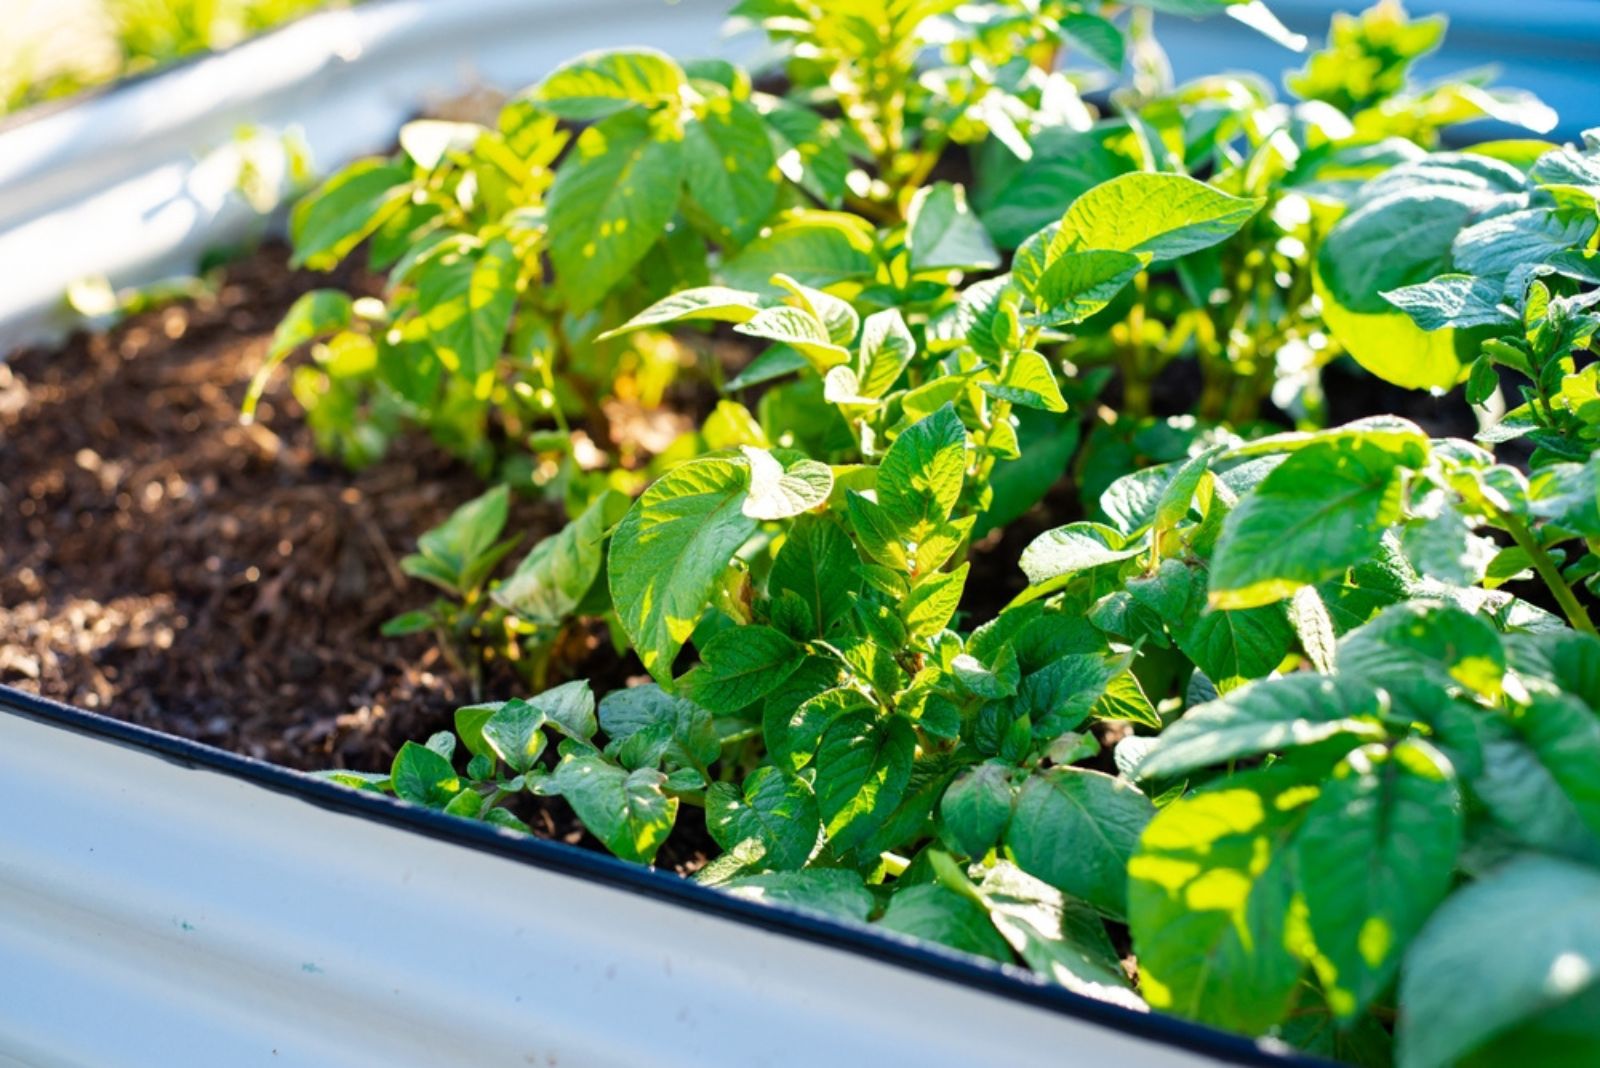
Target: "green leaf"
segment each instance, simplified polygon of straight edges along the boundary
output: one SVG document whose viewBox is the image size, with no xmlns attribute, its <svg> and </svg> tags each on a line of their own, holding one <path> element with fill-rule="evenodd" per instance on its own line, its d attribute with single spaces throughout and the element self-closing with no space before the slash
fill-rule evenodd
<svg viewBox="0 0 1600 1068">
<path fill-rule="evenodd" d="M 894 892 L 887 909 L 875 925 L 920 940 L 929 941 L 994 960 L 1009 963 L 1011 956 L 1008 945 L 996 929 L 983 905 L 938 883 L 920 883 L 899 888 Z"/>
<path fill-rule="evenodd" d="M 528 92 L 529 98 L 557 117 L 573 121 L 594 121 L 636 105 L 653 106 L 677 101 L 686 84 L 682 69 L 667 55 L 652 49 L 633 49 L 589 52 L 559 66 Z"/>
<path fill-rule="evenodd" d="M 785 273 L 804 285 L 820 288 L 869 275 L 874 271 L 870 238 L 838 222 L 803 215 L 780 225 L 748 244 L 735 256 L 722 265 L 721 273 L 724 283 L 738 288 L 767 292 L 775 292 L 771 279 L 774 274 Z"/>
<path fill-rule="evenodd" d="M 688 190 L 697 205 L 721 228 L 721 236 L 740 246 L 756 235 L 771 216 L 776 203 L 779 186 L 775 155 L 765 122 L 750 103 L 729 97 L 710 97 L 686 131 L 687 157 L 685 175 Z"/>
<path fill-rule="evenodd" d="M 403 800 L 436 809 L 443 808 L 462 789 L 462 783 L 448 759 L 432 749 L 407 740 L 402 746 L 392 764 L 390 778 L 395 794 Z"/>
<path fill-rule="evenodd" d="M 1079 323 L 1105 308 L 1137 274 L 1151 262 L 1150 254 L 1097 249 L 1065 251 L 1055 257 L 1031 285 L 1030 292 L 1039 310 L 1026 316 L 1029 325 L 1053 327 Z"/>
<path fill-rule="evenodd" d="M 667 796 L 661 789 L 666 777 L 654 769 L 642 768 L 629 772 L 594 752 L 565 757 L 551 779 L 553 787 L 566 799 L 588 830 L 619 858 L 649 865 L 673 828 L 679 803 L 676 798 Z"/>
<path fill-rule="evenodd" d="M 1117 919 L 1127 915 L 1127 864 L 1155 810 L 1143 794 L 1127 782 L 1099 772 L 1060 766 L 1030 776 L 1019 792 L 1012 820 L 1004 839 L 1020 868 Z"/>
<path fill-rule="evenodd" d="M 320 289 L 303 294 L 296 300 L 276 329 L 265 360 L 252 379 L 241 407 L 241 415 L 246 422 L 252 420 L 261 396 L 275 371 L 294 350 L 306 343 L 335 334 L 350 327 L 353 317 L 353 303 L 349 295 L 340 290 Z"/>
<path fill-rule="evenodd" d="M 1050 260 L 1068 251 L 1099 250 L 1149 254 L 1155 261 L 1167 261 L 1216 244 L 1235 234 L 1262 206 L 1261 198 L 1235 198 L 1188 176 L 1163 173 L 1135 172 L 1118 176 L 1088 190 L 1068 207 L 1050 249 Z"/>
<path fill-rule="evenodd" d="M 1085 905 L 1064 897 L 1059 891 L 1002 860 L 984 870 L 980 888 L 989 909 L 991 921 L 1032 970 L 1078 994 L 1142 1011 L 1147 1007 L 1141 998 L 1131 990 L 1119 956 L 1107 935 L 1103 920 Z"/>
<path fill-rule="evenodd" d="M 1501 284 L 1461 273 L 1441 274 L 1426 282 L 1387 291 L 1382 294 L 1385 299 L 1408 315 L 1418 326 L 1427 331 L 1510 323 L 1513 317 L 1501 307 Z"/>
<path fill-rule="evenodd" d="M 598 579 L 604 560 L 603 544 L 606 533 L 622 517 L 629 502 L 624 495 L 608 488 L 575 520 L 536 545 L 511 576 L 493 590 L 492 600 L 528 621 L 547 626 L 560 625 L 571 616 Z"/>
<path fill-rule="evenodd" d="M 1319 957 L 1315 960 L 1330 1007 L 1342 1019 L 1351 1020 L 1385 989 L 1397 971 L 1406 947 L 1450 889 L 1462 840 L 1461 801 L 1450 764 L 1439 752 L 1420 740 L 1408 739 L 1389 750 L 1380 745 L 1363 747 L 1345 756 L 1308 810 L 1295 844 L 1298 872 Z"/>
<path fill-rule="evenodd" d="M 1282 600 L 1299 587 L 1328 579 L 1374 555 L 1386 527 L 1398 520 L 1400 512 L 1402 456 L 1375 441 L 1360 437 L 1312 444 L 1291 455 L 1248 494 L 1228 516 L 1210 569 L 1211 604 L 1225 608 L 1246 608 Z"/>
<path fill-rule="evenodd" d="M 743 898 L 807 910 L 838 918 L 864 923 L 875 907 L 874 898 L 856 871 L 834 868 L 816 868 L 789 872 L 775 872 L 737 877 L 719 884 L 719 888 Z"/>
<path fill-rule="evenodd" d="M 476 562 L 493 548 L 509 516 L 509 486 L 499 485 L 457 508 L 443 524 L 419 536 L 418 545 L 421 556 L 445 569 L 452 578 L 458 580 L 466 576 Z"/>
<path fill-rule="evenodd" d="M 1377 721 L 1378 697 L 1362 680 L 1298 673 L 1278 678 L 1257 681 L 1190 710 L 1162 733 L 1139 767 L 1138 777 L 1145 781 L 1174 778 L 1228 761 L 1315 744 L 1340 735 L 1349 735 L 1353 745 L 1358 739 L 1383 737 L 1383 730 Z"/>
<path fill-rule="evenodd" d="M 937 634 L 948 625 L 959 604 L 971 563 L 964 562 L 952 571 L 933 573 L 922 578 L 901 604 L 901 614 L 909 634 L 916 637 L 929 638 Z"/>
<path fill-rule="evenodd" d="M 546 718 L 540 709 L 524 700 L 512 700 L 504 703 L 480 726 L 481 736 L 495 755 L 516 773 L 523 774 L 532 769 L 546 747 L 546 737 L 542 731 Z"/>
<path fill-rule="evenodd" d="M 742 508 L 744 515 L 756 520 L 781 520 L 799 516 L 825 503 L 833 490 L 833 475 L 828 465 L 805 459 L 796 460 L 786 467 L 767 450 L 741 445 L 741 450 L 750 467 L 750 486 Z"/>
<path fill-rule="evenodd" d="M 957 268 L 967 270 L 984 270 L 1000 267 L 999 258 L 984 226 L 968 208 L 964 187 L 946 182 L 939 182 L 916 191 L 907 212 L 907 241 L 912 271 L 920 271 L 941 268 Z"/>
<path fill-rule="evenodd" d="M 853 596 L 861 589 L 856 570 L 859 559 L 848 535 L 834 520 L 820 516 L 801 516 L 789 529 L 785 542 L 774 559 L 769 577 L 769 587 L 772 592 L 789 591 L 797 595 L 809 610 L 814 634 L 824 636 L 841 620 L 849 616 Z"/>
<path fill-rule="evenodd" d="M 956 778 L 946 790 L 940 803 L 940 818 L 948 840 L 968 856 L 981 859 L 1001 838 L 1011 819 L 1014 801 L 1010 778 L 1013 769 L 998 761 L 989 761 L 968 769 Z"/>
<path fill-rule="evenodd" d="M 583 131 L 550 188 L 548 205 L 549 253 L 570 311 L 578 314 L 597 305 L 611 288 L 626 277 L 662 235 L 676 208 L 684 166 L 682 133 L 638 109 L 620 112 Z"/>
<path fill-rule="evenodd" d="M 714 285 L 693 288 L 674 293 L 656 302 L 621 326 L 600 334 L 596 340 L 606 340 L 631 331 L 683 321 L 708 320 L 735 323 L 743 323 L 754 317 L 760 310 L 758 294 Z"/>
<path fill-rule="evenodd" d="M 1400 991 L 1399 1063 L 1405 1068 L 1444 1068 L 1520 1022 L 1592 991 L 1600 971 L 1600 872 L 1549 857 L 1524 854 L 1454 894 L 1435 914 L 1407 952 Z"/>
<path fill-rule="evenodd" d="M 1032 350 L 1024 350 L 1016 355 L 1008 365 L 999 383 L 985 383 L 982 388 L 990 395 L 1025 407 L 1056 413 L 1066 412 L 1067 406 L 1049 364 L 1041 354 Z"/>
<path fill-rule="evenodd" d="M 1129 923 L 1140 968 L 1141 990 L 1151 1007 L 1253 1035 L 1260 1035 L 1286 1015 L 1304 967 L 1290 944 L 1289 915 L 1295 888 L 1289 850 L 1306 804 L 1317 795 L 1295 768 L 1277 767 L 1232 776 L 1162 807 L 1148 826 L 1128 867 Z"/>
<path fill-rule="evenodd" d="M 961 492 L 966 466 L 966 432 L 952 405 L 946 405 L 901 433 L 887 451 L 879 468 L 877 483 L 878 501 L 901 532 L 922 534 L 948 519 Z"/>
<path fill-rule="evenodd" d="M 322 337 L 330 336 L 349 327 L 353 317 L 353 301 L 347 293 L 333 289 L 316 289 L 301 295 L 294 303 L 276 328 L 267 356 L 269 362 L 279 361 L 302 345 Z"/>
<path fill-rule="evenodd" d="M 635 766 L 654 766 L 662 762 L 703 770 L 717 759 L 722 748 L 712 713 L 692 701 L 666 692 L 657 685 L 651 683 L 612 691 L 599 704 L 599 721 L 616 749 L 628 748 Z"/>
<path fill-rule="evenodd" d="M 750 336 L 787 345 L 801 352 L 820 373 L 831 367 L 847 363 L 849 359 L 848 351 L 833 341 L 825 323 L 810 310 L 786 305 L 764 308 L 750 319 L 735 326 L 736 332 Z"/>
<path fill-rule="evenodd" d="M 717 635 L 701 649 L 701 665 L 679 680 L 679 688 L 686 697 L 714 712 L 734 712 L 752 705 L 785 681 L 805 656 L 803 647 L 771 627 L 752 624 L 727 629 Z"/>
<path fill-rule="evenodd" d="M 823 733 L 817 752 L 815 789 L 820 813 L 835 853 L 845 854 L 866 842 L 887 821 L 903 797 L 908 784 L 916 741 L 910 726 L 903 719 L 875 720 L 869 712 L 847 712 L 835 718 Z"/>
<path fill-rule="evenodd" d="M 746 466 L 734 460 L 709 458 L 678 465 L 647 489 L 629 511 L 612 536 L 607 569 L 613 604 L 646 669 L 663 683 L 670 683 L 673 659 L 693 631 L 733 553 L 757 530 L 757 521 L 742 513 L 749 481 Z"/>
<path fill-rule="evenodd" d="M 1155 577 L 1130 580 L 1125 587 L 1134 600 L 1161 618 L 1181 650 L 1224 692 L 1245 681 L 1264 676 L 1278 667 L 1293 646 L 1295 635 L 1281 604 L 1234 610 L 1209 609 L 1207 605 L 1207 578 L 1204 570 L 1170 558 L 1163 561 Z"/>
<path fill-rule="evenodd" d="M 757 769 L 746 778 L 742 794 L 728 783 L 714 783 L 706 797 L 706 827 L 720 846 L 730 850 L 743 841 L 755 839 L 763 849 L 761 863 L 778 871 L 803 868 L 817 844 L 820 828 L 816 801 L 809 788 L 797 780 L 784 777 L 775 767 L 765 766 Z"/>
<path fill-rule="evenodd" d="M 494 381 L 493 372 L 503 349 L 515 307 L 518 264 L 509 242 L 499 237 L 475 253 L 452 254 L 428 260 L 419 270 L 417 279 L 420 320 L 432 349 L 447 369 L 467 379 L 478 399 L 486 399 Z"/>
<path fill-rule="evenodd" d="M 545 691 L 527 700 L 543 713 L 548 724 L 571 738 L 588 741 L 597 732 L 597 727 L 595 698 L 587 680 L 575 679 Z"/>
<path fill-rule="evenodd" d="M 1069 12 L 1059 17 L 1059 24 L 1069 43 L 1075 45 L 1097 62 L 1114 71 L 1121 71 L 1125 53 L 1125 42 L 1121 29 L 1108 19 L 1082 12 Z"/>
<path fill-rule="evenodd" d="M 863 324 L 860 351 L 860 372 L 857 389 L 861 396 L 875 399 L 882 398 L 893 386 L 915 355 L 916 347 L 913 336 L 899 309 L 891 308 L 869 315 Z"/>
<path fill-rule="evenodd" d="M 291 266 L 307 266 L 316 270 L 330 270 L 407 201 L 410 188 L 411 168 L 377 159 L 367 159 L 353 164 L 336 174 L 310 195 L 296 204 L 291 216 L 291 235 L 294 247 Z"/>
<path fill-rule="evenodd" d="M 1034 539 L 1022 553 L 1020 565 L 1031 585 L 1038 585 L 1100 566 L 1132 558 L 1144 551 L 1142 545 L 1127 546 L 1122 535 L 1113 528 L 1098 523 L 1078 522 L 1046 532 Z"/>
<path fill-rule="evenodd" d="M 1107 147 L 1107 136 L 1103 130 L 1078 131 L 1059 126 L 1046 126 L 1033 136 L 1033 159 L 1019 163 L 1011 174 L 991 177 L 985 169 L 974 189 L 974 203 L 994 240 L 1006 248 L 1014 248 L 1042 228 L 1058 222 L 1070 203 L 1089 189 L 1131 169 L 1130 161 Z"/>
</svg>

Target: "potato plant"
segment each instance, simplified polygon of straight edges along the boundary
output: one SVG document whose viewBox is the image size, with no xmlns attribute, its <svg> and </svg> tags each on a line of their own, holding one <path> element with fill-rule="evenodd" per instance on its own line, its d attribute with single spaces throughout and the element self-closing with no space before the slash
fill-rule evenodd
<svg viewBox="0 0 1600 1068">
<path fill-rule="evenodd" d="M 528 691 L 460 709 L 453 730 L 404 747 L 387 775 L 330 774 L 339 781 L 519 831 L 528 797 L 561 797 L 605 849 L 640 864 L 701 824 L 719 852 L 694 879 L 1021 966 L 1088 996 L 1180 1015 L 1354 1063 L 1411 1067 L 1595 1056 L 1600 935 L 1600 634 L 1600 414 L 1594 358 L 1600 147 L 1505 141 L 1441 151 L 1441 130 L 1474 117 L 1549 126 L 1538 102 L 1467 79 L 1416 89 L 1406 73 L 1443 30 L 1388 3 L 1336 21 L 1330 45 L 1289 80 L 1290 102 L 1238 77 L 1160 85 L 1148 14 L 1208 12 L 1210 2 L 957 4 L 932 0 L 747 0 L 736 10 L 783 48 L 782 84 L 636 49 L 582 56 L 509 104 L 497 130 L 421 123 L 402 133 L 403 157 L 347 169 L 296 212 L 298 256 L 330 265 L 366 242 L 391 279 L 383 302 L 314 293 L 285 322 L 274 356 L 315 340 L 311 418 L 354 461 L 410 420 L 531 492 L 514 463 L 524 446 L 561 454 L 547 483 L 575 517 L 500 578 L 510 489 L 498 486 L 422 537 L 403 567 L 446 595 L 390 629 L 434 629 L 475 680 L 483 646 L 524 666 Z M 713 389 L 696 428 L 659 449 L 580 464 L 578 443 L 664 350 Z M 1463 390 L 1483 419 L 1473 441 L 1388 411 L 1329 427 L 1318 376 L 1337 359 L 1403 389 Z M 560 636 L 600 617 L 643 683 L 598 692 L 560 661 Z M 1057 61 L 1064 52 L 1139 75 L 1096 115 Z M 1037 532 L 1013 562 L 1014 596 L 994 598 L 994 545 L 1010 528 Z M 709 357 L 708 337 L 745 350 L 731 378 Z"/>
</svg>

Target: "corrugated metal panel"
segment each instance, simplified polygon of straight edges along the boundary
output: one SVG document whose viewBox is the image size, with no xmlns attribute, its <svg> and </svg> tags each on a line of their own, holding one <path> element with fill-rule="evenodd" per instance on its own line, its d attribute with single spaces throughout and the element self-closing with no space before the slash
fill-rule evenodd
<svg viewBox="0 0 1600 1068">
<path fill-rule="evenodd" d="M 1088 1002 L 1001 969 L 886 939 L 872 932 L 754 904 L 564 846 L 517 838 L 40 702 L 0 690 L 0 1062 L 45 1066 L 481 1066 L 918 1064 L 1161 1068 L 1223 1063 L 1285 1063 L 1244 1042 L 1173 1021 Z"/>
</svg>

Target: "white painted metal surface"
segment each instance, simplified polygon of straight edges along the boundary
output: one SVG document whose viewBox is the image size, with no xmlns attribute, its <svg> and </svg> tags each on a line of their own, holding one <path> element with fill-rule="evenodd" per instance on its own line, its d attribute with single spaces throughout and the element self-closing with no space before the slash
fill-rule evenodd
<svg viewBox="0 0 1600 1068">
<path fill-rule="evenodd" d="M 0 352 L 57 334 L 71 322 L 62 302 L 68 286 L 88 276 L 106 276 L 119 288 L 191 271 L 202 256 L 261 225 L 256 214 L 233 190 L 238 170 L 237 134 L 242 127 L 301 132 L 319 169 L 332 169 L 360 155 L 388 149 L 400 124 L 451 93 L 484 85 L 514 90 L 531 83 L 558 63 L 591 48 L 644 44 L 692 57 L 719 53 L 726 3 L 721 0 L 375 0 L 357 7 L 313 15 L 258 39 L 0 132 L 0 328 Z M 260 146 L 262 168 L 282 167 L 282 156 Z"/>
<path fill-rule="evenodd" d="M 0 1063 L 64 1066 L 372 1066 L 817 1065 L 1191 1066 L 1218 1062 L 1193 1052 L 728 917 L 335 811 L 224 774 L 0 711 Z"/>
</svg>

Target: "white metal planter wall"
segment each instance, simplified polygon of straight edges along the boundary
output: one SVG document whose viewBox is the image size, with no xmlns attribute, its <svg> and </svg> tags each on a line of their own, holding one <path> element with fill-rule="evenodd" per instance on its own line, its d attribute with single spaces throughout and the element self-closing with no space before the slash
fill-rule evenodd
<svg viewBox="0 0 1600 1068">
<path fill-rule="evenodd" d="M 1094 1003 L 1004 970 L 783 909 L 746 902 L 662 874 L 405 806 L 0 689 L 0 1063 L 39 1066 L 399 1066 L 874 1065 L 1161 1068 L 1226 1063 L 1287 1063 L 1248 1043 L 1171 1020 Z"/>
<path fill-rule="evenodd" d="M 718 53 L 725 0 L 370 0 L 358 7 L 315 14 L 216 56 L 206 57 L 0 131 L 0 317 L 0 358 L 14 346 L 59 335 L 71 322 L 62 302 L 67 287 L 89 275 L 105 275 L 117 286 L 137 285 L 192 271 L 202 256 L 261 225 L 256 213 L 233 191 L 238 168 L 237 133 L 247 125 L 270 131 L 300 130 L 319 169 L 330 170 L 359 155 L 386 150 L 402 122 L 451 93 L 483 84 L 514 89 L 531 83 L 561 61 L 592 48 L 642 43 L 687 56 Z M 258 163 L 268 168 L 283 164 L 268 151 Z"/>
</svg>

